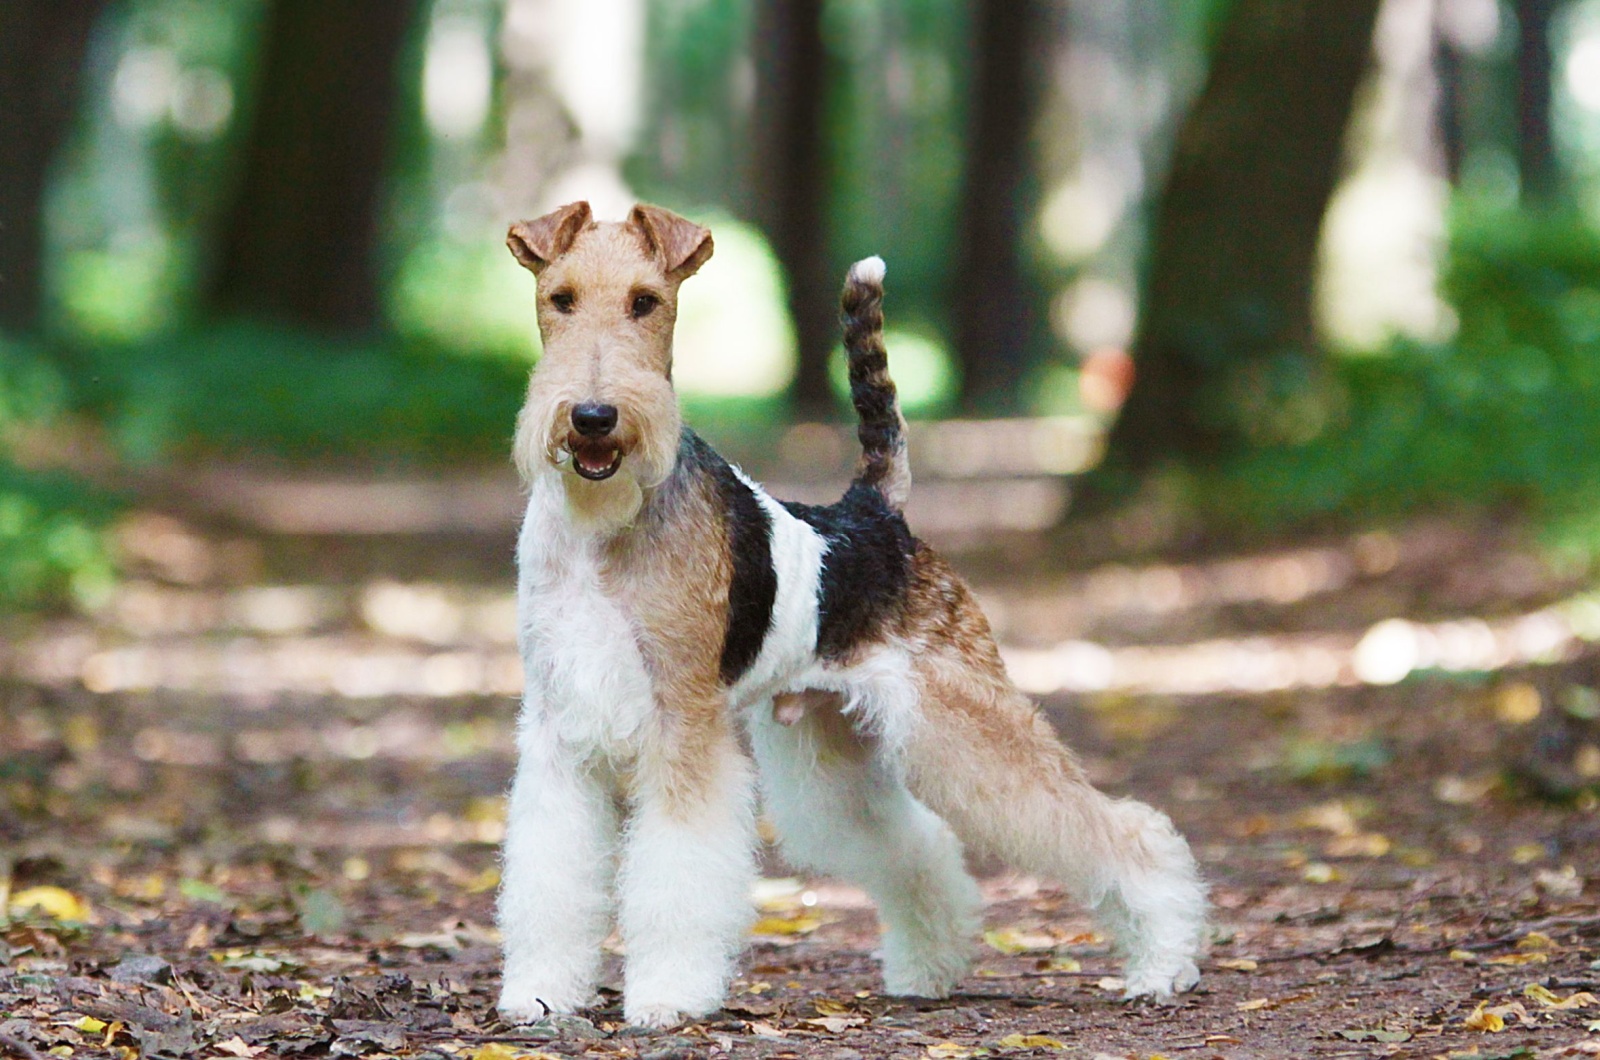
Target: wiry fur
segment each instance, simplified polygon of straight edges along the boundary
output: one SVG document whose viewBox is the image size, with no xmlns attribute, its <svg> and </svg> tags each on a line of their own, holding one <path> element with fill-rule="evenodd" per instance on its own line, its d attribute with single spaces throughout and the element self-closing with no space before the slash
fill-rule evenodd
<svg viewBox="0 0 1600 1060">
<path fill-rule="evenodd" d="M 961 579 L 908 531 L 901 513 L 910 485 L 904 430 L 882 343 L 882 261 L 870 258 L 852 268 L 843 295 L 846 347 L 864 451 L 857 481 L 839 504 L 818 508 L 777 502 L 681 427 L 669 377 L 677 286 L 711 254 L 707 231 L 654 207 L 637 207 L 626 223 L 596 224 L 582 203 L 512 228 L 511 249 L 539 278 L 539 317 L 546 347 L 518 425 L 516 456 L 531 491 L 518 551 L 519 640 L 527 674 L 499 910 L 507 957 L 500 1009 L 510 1019 L 530 1019 L 587 1005 L 597 984 L 599 945 L 615 916 L 627 948 L 624 1006 L 628 1020 L 662 1027 L 720 1006 L 749 915 L 755 778 L 792 861 L 859 882 L 874 896 L 886 927 L 884 980 L 890 992 L 943 997 L 964 975 L 981 903 L 963 863 L 963 842 L 1065 884 L 1098 914 L 1127 957 L 1128 994 L 1164 996 L 1194 984 L 1205 902 L 1188 846 L 1158 811 L 1096 792 L 1035 706 L 1010 685 L 982 614 Z M 580 424 L 575 409 L 614 406 L 616 425 L 602 434 Z"/>
</svg>

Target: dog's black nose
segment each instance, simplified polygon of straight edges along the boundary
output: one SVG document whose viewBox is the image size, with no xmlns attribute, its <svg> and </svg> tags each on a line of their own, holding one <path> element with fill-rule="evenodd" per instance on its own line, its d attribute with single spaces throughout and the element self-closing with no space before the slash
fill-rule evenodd
<svg viewBox="0 0 1600 1060">
<path fill-rule="evenodd" d="M 605 436 L 615 427 L 618 419 L 618 411 L 615 406 L 595 403 L 583 403 L 573 407 L 571 414 L 572 424 L 579 434 L 594 437 Z"/>
</svg>

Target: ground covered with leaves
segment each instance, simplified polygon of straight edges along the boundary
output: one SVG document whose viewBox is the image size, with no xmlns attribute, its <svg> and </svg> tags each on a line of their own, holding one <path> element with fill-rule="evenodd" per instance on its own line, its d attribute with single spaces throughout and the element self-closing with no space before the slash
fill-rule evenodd
<svg viewBox="0 0 1600 1060">
<path fill-rule="evenodd" d="M 950 1000 L 886 998 L 876 972 L 877 925 L 864 895 L 839 881 L 798 878 L 768 849 L 751 944 L 724 1011 L 664 1034 L 626 1027 L 615 989 L 599 1010 L 515 1028 L 496 1019 L 497 945 L 491 918 L 518 676 L 510 627 L 509 527 L 503 535 L 272 535 L 256 527 L 146 511 L 129 517 L 120 538 L 129 579 L 95 616 L 12 621 L 0 649 L 0 1055 L 223 1057 L 802 1057 L 1487 1057 L 1600 1055 L 1600 652 L 1585 580 L 1538 557 L 1515 531 L 1457 520 L 1283 544 L 1219 557 L 1062 569 L 1047 541 L 1013 542 L 1002 552 L 962 554 L 1011 657 L 1103 787 L 1160 805 L 1192 840 L 1213 893 L 1215 938 L 1199 989 L 1170 1005 L 1123 1003 L 1114 960 L 1081 911 L 1054 886 L 983 864 L 988 924 L 973 974 Z M 620 943 L 613 939 L 608 985 L 620 986 Z M 1056 657 L 1078 661 L 1061 681 L 1050 677 Z"/>
</svg>

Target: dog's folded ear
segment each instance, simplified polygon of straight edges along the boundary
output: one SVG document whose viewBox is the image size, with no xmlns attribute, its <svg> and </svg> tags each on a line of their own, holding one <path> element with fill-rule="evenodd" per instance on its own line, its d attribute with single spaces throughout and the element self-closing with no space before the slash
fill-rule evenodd
<svg viewBox="0 0 1600 1060">
<path fill-rule="evenodd" d="M 714 244 L 709 230 L 660 207 L 637 203 L 630 214 L 630 222 L 640 230 L 649 251 L 660 259 L 667 275 L 680 282 L 692 275 L 712 256 Z"/>
<path fill-rule="evenodd" d="M 517 222 L 510 227 L 507 238 L 507 245 L 519 262 L 537 276 L 549 263 L 571 248 L 578 235 L 591 222 L 591 209 L 587 201 L 578 201 L 563 206 L 534 220 Z"/>
</svg>

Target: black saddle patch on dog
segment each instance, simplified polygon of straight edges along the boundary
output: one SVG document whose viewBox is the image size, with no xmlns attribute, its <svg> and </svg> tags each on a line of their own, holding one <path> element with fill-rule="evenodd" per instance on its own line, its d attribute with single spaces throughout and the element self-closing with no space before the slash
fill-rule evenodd
<svg viewBox="0 0 1600 1060">
<path fill-rule="evenodd" d="M 771 518 L 748 484 L 698 436 L 687 430 L 679 461 L 686 457 L 714 479 L 723 504 L 732 569 L 728 598 L 727 626 L 720 661 L 720 677 L 724 684 L 732 686 L 754 663 L 768 634 L 777 592 L 777 577 L 771 556 L 773 531 Z"/>
<path fill-rule="evenodd" d="M 900 512 L 888 504 L 878 489 L 858 481 L 834 504 L 821 507 L 781 501 L 788 512 L 815 528 L 827 545 L 820 574 L 817 655 L 826 660 L 839 659 L 859 643 L 880 634 L 885 620 L 901 612 L 917 543 Z"/>
</svg>

